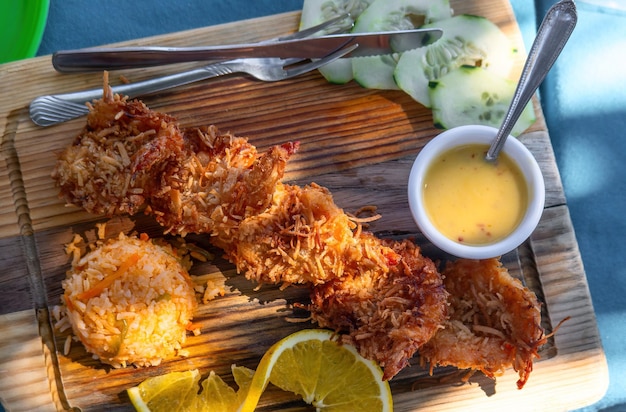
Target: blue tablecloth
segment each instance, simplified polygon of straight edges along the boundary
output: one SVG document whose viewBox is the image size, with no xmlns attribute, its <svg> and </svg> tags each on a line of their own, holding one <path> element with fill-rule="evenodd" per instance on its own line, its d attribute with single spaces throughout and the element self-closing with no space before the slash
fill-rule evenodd
<svg viewBox="0 0 626 412">
<path fill-rule="evenodd" d="M 569 43 L 541 88 L 540 95 L 590 286 L 605 351 L 609 361 L 610 387 L 605 397 L 586 411 L 626 410 L 626 357 L 623 343 L 626 339 L 626 255 L 622 241 L 626 228 L 626 184 L 623 169 L 626 152 L 626 16 L 624 0 L 578 0 L 579 23 Z M 38 55 L 49 54 L 56 50 L 91 46 L 301 9 L 302 0 L 232 0 L 228 2 L 212 0 L 137 0 L 130 2 L 95 0 L 52 0 L 48 23 Z M 554 0 L 511 0 L 528 49 L 532 42 L 538 23 Z M 601 1 L 614 7 L 603 7 L 593 4 Z"/>
<path fill-rule="evenodd" d="M 540 96 L 586 272 L 603 344 L 609 365 L 610 384 L 606 396 L 599 402 L 584 411 L 626 411 L 626 299 L 626 249 L 622 241 L 626 228 L 626 176 L 623 158 L 626 148 L 626 31 L 626 1 L 578 0 L 577 5 L 579 18 L 577 26 L 569 42 L 541 87 Z M 532 42 L 536 27 L 554 0 L 535 0 L 536 8 L 525 0 L 512 0 L 513 5 L 528 49 Z"/>
</svg>

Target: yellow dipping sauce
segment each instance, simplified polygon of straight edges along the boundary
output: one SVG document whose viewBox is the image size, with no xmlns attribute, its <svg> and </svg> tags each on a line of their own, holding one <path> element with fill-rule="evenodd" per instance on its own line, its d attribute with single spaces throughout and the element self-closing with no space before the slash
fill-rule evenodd
<svg viewBox="0 0 626 412">
<path fill-rule="evenodd" d="M 425 173 L 423 196 L 426 211 L 432 222 L 446 237 L 463 244 L 474 245 L 493 243 L 505 237 L 515 229 L 522 219 L 528 204 L 528 189 L 520 168 L 506 155 L 502 152 L 494 164 L 484 160 L 489 145 L 476 144 L 457 147 L 439 156 Z"/>
</svg>

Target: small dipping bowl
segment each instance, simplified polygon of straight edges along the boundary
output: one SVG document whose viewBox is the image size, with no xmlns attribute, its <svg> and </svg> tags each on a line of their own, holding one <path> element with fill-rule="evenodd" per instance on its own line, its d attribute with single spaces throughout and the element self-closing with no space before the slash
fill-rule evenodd
<svg viewBox="0 0 626 412">
<path fill-rule="evenodd" d="M 518 169 L 518 179 L 521 183 L 518 187 L 524 200 L 517 205 L 507 205 L 508 197 L 498 208 L 520 207 L 519 216 L 511 226 L 510 230 L 493 239 L 468 243 L 462 236 L 444 235 L 431 216 L 437 214 L 427 208 L 424 195 L 427 176 L 435 162 L 440 161 L 444 154 L 469 146 L 482 146 L 485 150 L 480 152 L 480 161 L 488 163 L 485 159 L 486 152 L 496 135 L 497 129 L 492 127 L 476 125 L 455 127 L 443 132 L 430 141 L 419 153 L 411 169 L 408 185 L 408 199 L 412 216 L 423 234 L 436 246 L 445 252 L 460 258 L 479 259 L 498 257 L 515 249 L 529 237 L 536 227 L 541 217 L 545 201 L 545 186 L 541 171 L 536 160 L 529 150 L 516 138 L 509 136 L 496 162 L 505 161 L 503 155 L 512 161 L 514 169 Z M 471 191 L 492 190 L 466 184 L 460 188 L 461 194 L 457 195 L 459 202 L 455 197 L 454 207 L 463 208 L 468 206 L 463 195 L 465 190 Z M 465 175 L 465 182 L 472 182 L 471 169 L 458 172 Z M 499 223 L 497 219 L 490 224 L 495 227 Z M 491 229 L 497 229 L 492 227 L 482 230 L 491 233 Z"/>
</svg>

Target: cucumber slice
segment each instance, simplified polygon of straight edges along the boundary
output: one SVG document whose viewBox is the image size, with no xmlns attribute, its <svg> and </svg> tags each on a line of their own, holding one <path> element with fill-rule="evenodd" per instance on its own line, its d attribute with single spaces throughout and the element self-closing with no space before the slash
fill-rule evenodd
<svg viewBox="0 0 626 412">
<path fill-rule="evenodd" d="M 351 68 L 353 77 L 357 83 L 363 87 L 371 89 L 392 90 L 400 90 L 394 79 L 393 74 L 399 57 L 399 53 L 390 55 L 365 57 L 359 57 L 353 58 Z"/>
<path fill-rule="evenodd" d="M 304 0 L 301 15 L 300 26 L 300 30 L 308 28 L 322 23 L 343 14 L 349 13 L 350 25 L 354 24 L 353 23 L 374 0 Z"/>
<path fill-rule="evenodd" d="M 476 66 L 461 66 L 442 76 L 429 84 L 433 121 L 436 127 L 445 129 L 470 124 L 478 124 L 499 127 L 503 120 L 516 88 L 516 83 L 493 72 Z M 536 119 L 531 101 L 525 108 L 510 134 L 518 136 L 534 123 Z"/>
<path fill-rule="evenodd" d="M 452 70 L 463 65 L 478 66 L 492 71 L 499 76 L 508 77 L 516 56 L 517 51 L 507 37 L 494 23 L 483 17 L 464 14 L 422 26 L 426 28 L 443 28 L 443 35 L 439 40 L 431 45 L 403 53 L 395 69 L 394 76 L 399 87 L 417 101 L 426 107 L 431 106 L 428 88 L 429 83 Z"/>
<path fill-rule="evenodd" d="M 376 0 L 357 18 L 353 31 L 360 32 L 386 31 L 412 29 L 427 23 L 449 18 L 452 12 L 448 0 Z M 363 87 L 377 89 L 399 89 L 394 78 L 394 73 L 400 54 L 396 54 L 388 56 L 377 56 L 356 58 L 352 59 L 352 67 L 354 79 Z"/>
<path fill-rule="evenodd" d="M 342 14 L 350 13 L 349 21 L 344 25 L 348 27 L 354 24 L 354 20 L 375 0 L 304 0 L 299 28 L 302 30 L 322 23 Z M 346 58 L 337 60 L 318 69 L 328 82 L 338 84 L 343 84 L 347 83 L 353 79 L 352 66 L 351 58 Z"/>
</svg>

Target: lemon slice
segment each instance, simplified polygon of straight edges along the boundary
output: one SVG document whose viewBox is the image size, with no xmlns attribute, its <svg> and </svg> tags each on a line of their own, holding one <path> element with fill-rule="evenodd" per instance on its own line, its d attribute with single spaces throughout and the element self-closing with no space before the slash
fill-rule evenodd
<svg viewBox="0 0 626 412">
<path fill-rule="evenodd" d="M 383 372 L 375 362 L 365 359 L 351 345 L 342 345 L 332 340 L 333 334 L 330 330 L 310 329 L 293 333 L 275 344 L 265 353 L 249 385 L 247 395 L 238 411 L 245 412 L 253 411 L 268 382 L 286 391 L 294 392 L 302 397 L 304 401 L 314 406 L 319 411 L 353 411 L 357 410 L 378 411 L 393 411 L 392 397 L 388 382 L 382 380 Z"/>
<path fill-rule="evenodd" d="M 239 390 L 235 391 L 213 372 L 202 382 L 202 390 L 198 395 L 200 375 L 198 371 L 174 372 L 150 378 L 127 390 L 130 399 L 138 412 L 208 411 L 217 412 L 254 411 L 265 389 L 270 382 L 281 389 L 295 393 L 318 410 L 336 412 L 361 410 L 372 411 L 393 411 L 392 397 L 388 382 L 382 380 L 383 372 L 377 364 L 360 356 L 354 347 L 340 344 L 333 340 L 333 333 L 327 330 L 311 329 L 294 333 L 276 343 L 265 353 L 256 371 L 244 367 L 232 365 L 232 373 Z"/>
<path fill-rule="evenodd" d="M 172 411 L 190 409 L 191 404 L 195 402 L 195 396 L 198 391 L 198 384 L 200 377 L 198 370 L 192 370 L 183 372 L 173 372 L 163 375 L 150 378 L 144 381 L 138 385 L 127 390 L 129 396 L 132 403 L 137 411 L 145 412 Z"/>
<path fill-rule="evenodd" d="M 198 384 L 200 377 L 198 370 L 192 370 L 184 372 L 173 372 L 147 379 L 137 386 L 130 388 L 127 392 L 132 403 L 137 411 L 144 412 L 167 412 L 186 411 L 191 412 L 195 411 L 202 412 L 206 411 L 217 412 L 234 412 L 241 403 L 254 374 L 254 370 L 239 366 L 232 366 L 232 372 L 236 383 L 241 390 L 237 393 L 217 375 L 213 371 L 202 383 L 202 392 L 198 394 L 199 388 Z"/>
</svg>

